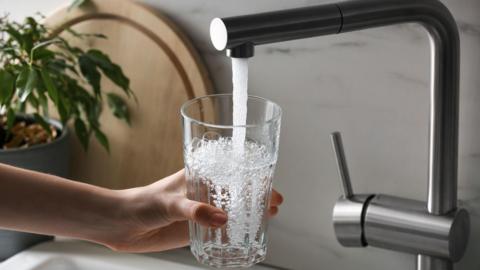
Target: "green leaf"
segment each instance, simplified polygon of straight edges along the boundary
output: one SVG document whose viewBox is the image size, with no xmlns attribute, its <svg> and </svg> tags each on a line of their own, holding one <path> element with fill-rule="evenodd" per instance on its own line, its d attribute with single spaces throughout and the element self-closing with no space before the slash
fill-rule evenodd
<svg viewBox="0 0 480 270">
<path fill-rule="evenodd" d="M 51 135 L 51 129 L 50 125 L 42 116 L 37 113 L 34 113 L 33 115 L 36 122 L 41 125 L 44 130 L 50 135 Z"/>
<path fill-rule="evenodd" d="M 55 43 L 59 43 L 63 42 L 59 39 L 49 39 L 51 40 L 47 40 L 39 43 L 35 45 L 32 49 L 32 51 L 39 49 L 43 47 L 45 47 Z"/>
<path fill-rule="evenodd" d="M 128 96 L 129 96 L 131 92 L 130 91 L 129 84 L 130 84 L 129 80 L 123 73 L 121 69 L 118 65 L 114 64 L 112 64 L 112 66 L 107 68 L 103 68 L 101 67 L 103 72 L 110 80 L 123 89 Z"/>
<path fill-rule="evenodd" d="M 25 52 L 30 53 L 34 45 L 34 39 L 33 34 L 34 33 L 28 32 L 24 34 L 22 34 L 23 45 L 22 43 L 22 48 Z"/>
<path fill-rule="evenodd" d="M 96 138 L 100 143 L 107 151 L 109 154 L 110 152 L 109 142 L 108 139 L 104 133 L 97 128 L 92 129 L 94 130 L 95 136 Z"/>
<path fill-rule="evenodd" d="M 25 102 L 25 101 L 31 93 L 36 86 L 38 77 L 37 72 L 33 67 L 24 67 L 17 78 L 16 84 L 17 92 L 20 102 Z"/>
<path fill-rule="evenodd" d="M 49 96 L 52 101 L 53 101 L 55 105 L 58 105 L 59 100 L 58 99 L 58 91 L 50 76 L 49 72 L 45 69 L 42 69 L 40 72 L 43 82 L 47 90 Z"/>
<path fill-rule="evenodd" d="M 33 56 L 33 61 L 40 60 L 42 60 L 51 59 L 55 57 L 55 53 L 54 52 L 44 48 L 39 48 L 41 49 L 36 50 Z"/>
<path fill-rule="evenodd" d="M 27 100 L 37 111 L 39 107 L 39 102 L 38 100 L 33 93 L 30 95 L 29 95 Z"/>
<path fill-rule="evenodd" d="M 98 127 L 100 126 L 99 120 L 98 120 L 102 111 L 102 104 L 99 102 L 92 101 L 88 103 L 85 103 L 86 107 L 86 113 L 91 126 Z"/>
<path fill-rule="evenodd" d="M 109 79 L 124 90 L 127 95 L 131 94 L 130 86 L 130 82 L 123 72 L 120 66 L 111 62 L 110 58 L 105 54 L 98 50 L 92 49 L 87 52 L 87 56 L 98 66 Z"/>
<path fill-rule="evenodd" d="M 25 20 L 25 24 L 30 26 L 30 28 L 28 30 L 29 34 L 31 34 L 32 38 L 32 40 L 38 40 L 40 37 L 39 26 L 36 20 L 32 17 L 27 17 Z"/>
<path fill-rule="evenodd" d="M 64 103 L 63 102 L 59 102 L 57 107 L 60 117 L 62 124 L 65 124 L 69 119 L 69 113 Z"/>
<path fill-rule="evenodd" d="M 33 29 L 37 29 L 38 24 L 34 18 L 30 16 L 25 19 L 25 20 L 28 25 L 31 25 L 29 26 Z"/>
<path fill-rule="evenodd" d="M 37 11 L 37 12 L 34 13 L 35 15 L 42 19 L 45 19 L 47 17 L 42 13 Z"/>
<path fill-rule="evenodd" d="M 76 134 L 78 138 L 84 149 L 85 150 L 87 150 L 89 141 L 89 134 L 87 130 L 87 128 L 84 122 L 80 118 L 76 118 L 74 124 Z"/>
<path fill-rule="evenodd" d="M 69 11 L 73 9 L 81 6 L 87 3 L 89 1 L 87 0 L 74 0 L 68 8 L 68 12 Z"/>
<path fill-rule="evenodd" d="M 80 33 L 70 28 L 67 28 L 66 31 L 75 37 L 82 39 L 82 38 L 87 37 L 91 37 L 103 39 L 107 39 L 107 36 L 103 34 L 95 33 Z"/>
<path fill-rule="evenodd" d="M 9 131 L 11 130 L 14 124 L 16 119 L 16 115 L 13 109 L 11 108 L 9 108 L 7 114 L 7 127 Z"/>
<path fill-rule="evenodd" d="M 73 36 L 79 38 L 83 38 L 83 35 L 80 33 L 76 31 L 71 28 L 66 28 L 65 30 Z"/>
<path fill-rule="evenodd" d="M 96 49 L 91 49 L 86 52 L 86 56 L 90 58 L 93 61 L 99 66 L 104 68 L 108 68 L 112 63 L 108 55 L 107 55 L 100 51 Z"/>
<path fill-rule="evenodd" d="M 49 114 L 48 104 L 48 100 L 44 92 L 40 92 L 39 90 L 38 96 L 38 100 L 41 107 L 43 111 L 43 116 L 44 114 L 47 118 Z"/>
<path fill-rule="evenodd" d="M 7 24 L 5 31 L 9 34 L 11 38 L 15 40 L 21 47 L 23 46 L 24 42 L 22 35 L 14 28 L 9 24 Z"/>
<path fill-rule="evenodd" d="M 50 39 L 52 40 L 47 40 L 39 43 L 37 44 L 31 49 L 30 54 L 30 59 L 33 61 L 35 58 L 35 54 L 36 50 L 40 49 L 49 45 L 56 43 L 60 43 L 61 41 L 58 39 Z"/>
<path fill-rule="evenodd" d="M 67 63 L 64 59 L 60 59 L 56 58 L 56 59 L 49 61 L 47 65 L 51 71 L 56 73 L 60 73 L 64 74 L 65 73 L 65 69 L 67 69 L 77 75 L 78 75 L 78 73 L 76 69 L 71 65 Z"/>
<path fill-rule="evenodd" d="M 83 34 L 86 36 L 90 36 L 101 39 L 107 39 L 109 38 L 105 35 L 100 33 L 93 33 L 91 34 Z"/>
<path fill-rule="evenodd" d="M 11 98 L 14 92 L 14 77 L 8 72 L 4 70 L 0 70 L 0 104 L 7 104 Z"/>
<path fill-rule="evenodd" d="M 26 113 L 26 102 L 20 102 L 18 99 L 15 105 L 15 111 L 18 113 L 24 113 L 22 114 Z"/>
<path fill-rule="evenodd" d="M 94 62 L 88 57 L 84 55 L 83 55 L 78 58 L 80 69 L 83 75 L 87 80 L 92 87 L 93 90 L 95 94 L 99 96 L 100 94 L 100 81 L 101 77 L 100 73 L 97 69 L 95 62 Z"/>
<path fill-rule="evenodd" d="M 130 116 L 127 104 L 125 102 L 121 97 L 113 93 L 108 93 L 107 96 L 107 100 L 108 104 L 114 115 L 116 117 L 125 120 L 130 126 Z"/>
</svg>

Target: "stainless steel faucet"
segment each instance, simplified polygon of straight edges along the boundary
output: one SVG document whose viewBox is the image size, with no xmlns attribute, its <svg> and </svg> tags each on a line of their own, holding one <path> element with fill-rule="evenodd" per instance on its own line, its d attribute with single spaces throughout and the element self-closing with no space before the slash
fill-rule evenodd
<svg viewBox="0 0 480 270">
<path fill-rule="evenodd" d="M 332 133 L 332 139 L 343 186 L 344 193 L 337 202 L 333 211 L 333 221 L 335 233 L 340 244 L 349 247 L 373 246 L 410 253 L 417 254 L 417 270 L 434 270 L 453 269 L 453 264 L 463 256 L 469 235 L 469 216 L 466 210 L 457 208 L 458 119 L 459 107 L 459 36 L 455 20 L 447 8 L 439 0 L 353 0 L 337 3 L 227 18 L 216 18 L 211 22 L 210 31 L 212 43 L 217 50 L 226 50 L 228 57 L 245 58 L 254 56 L 254 46 L 263 44 L 317 36 L 349 32 L 363 29 L 402 23 L 418 23 L 426 29 L 431 42 L 431 69 L 428 186 L 427 203 L 418 201 L 381 194 L 354 194 L 351 185 L 346 162 L 339 133 Z"/>
</svg>

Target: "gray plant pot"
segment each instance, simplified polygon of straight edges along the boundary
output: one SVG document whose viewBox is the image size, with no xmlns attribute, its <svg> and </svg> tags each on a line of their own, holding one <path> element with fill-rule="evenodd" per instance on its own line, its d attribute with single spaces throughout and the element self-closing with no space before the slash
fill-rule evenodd
<svg viewBox="0 0 480 270">
<path fill-rule="evenodd" d="M 46 144 L 37 145 L 22 149 L 0 150 L 0 163 L 51 174 L 63 177 L 68 177 L 69 173 L 69 142 L 68 138 L 69 134 L 68 130 L 62 126 L 60 122 L 51 119 L 48 121 L 60 131 L 60 136 L 50 143 Z M 5 230 L 0 230 L 0 261 L 4 260 L 13 255 L 35 244 L 53 239 L 53 237 L 49 236 Z M 19 116 L 19 118 L 30 119 L 30 116 Z M 22 198 L 27 200 L 30 198 Z"/>
</svg>

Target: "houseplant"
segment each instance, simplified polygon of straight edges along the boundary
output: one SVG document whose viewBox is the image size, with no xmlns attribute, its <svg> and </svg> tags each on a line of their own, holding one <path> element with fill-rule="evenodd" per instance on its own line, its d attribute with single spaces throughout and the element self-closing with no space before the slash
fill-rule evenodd
<svg viewBox="0 0 480 270">
<path fill-rule="evenodd" d="M 127 99 L 133 96 L 128 79 L 119 66 L 111 61 L 107 55 L 96 49 L 84 50 L 71 44 L 64 38 L 52 35 L 50 31 L 33 17 L 27 17 L 23 23 L 9 21 L 8 17 L 1 17 L 0 22 L 0 162 L 63 176 L 68 176 L 68 133 L 67 124 L 72 123 L 73 129 L 84 149 L 88 148 L 90 137 L 94 136 L 105 149 L 109 151 L 108 137 L 102 132 L 99 120 L 104 98 L 106 99 L 112 113 L 118 118 L 130 123 L 129 112 L 123 97 L 112 93 L 105 93 L 100 84 L 102 77 L 106 77 L 123 90 Z M 10 255 L 14 252 L 42 238 L 34 235 L 0 231 L 0 260 Z M 93 38 L 106 38 L 101 34 L 84 34 L 68 29 L 69 34 L 78 39 Z M 49 108 L 53 108 L 61 121 L 51 120 Z"/>
</svg>

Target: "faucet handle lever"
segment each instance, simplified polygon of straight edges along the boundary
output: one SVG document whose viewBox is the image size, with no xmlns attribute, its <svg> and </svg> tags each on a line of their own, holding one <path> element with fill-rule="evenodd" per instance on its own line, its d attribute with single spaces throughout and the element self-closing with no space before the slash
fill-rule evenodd
<svg viewBox="0 0 480 270">
<path fill-rule="evenodd" d="M 338 171 L 342 182 L 343 190 L 345 198 L 350 198 L 354 195 L 349 174 L 349 172 L 345 156 L 343 144 L 341 135 L 339 131 L 331 133 L 331 137 L 333 149 L 336 157 L 337 167 L 338 165 Z"/>
</svg>

